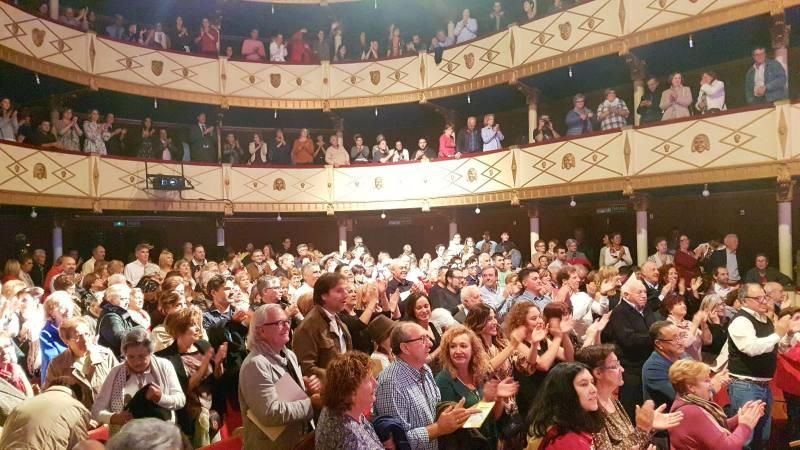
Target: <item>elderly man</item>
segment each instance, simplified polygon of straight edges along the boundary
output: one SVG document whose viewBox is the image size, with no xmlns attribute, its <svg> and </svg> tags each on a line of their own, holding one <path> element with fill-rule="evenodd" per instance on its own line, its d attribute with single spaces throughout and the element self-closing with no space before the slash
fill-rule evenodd
<svg viewBox="0 0 800 450">
<path fill-rule="evenodd" d="M 767 256 L 763 252 L 756 255 L 755 263 L 755 267 L 747 271 L 744 281 L 747 283 L 757 283 L 763 286 L 770 282 L 776 282 L 783 286 L 792 286 L 793 284 L 792 279 L 779 271 L 778 269 L 769 266 L 769 261 Z"/>
<path fill-rule="evenodd" d="M 435 450 L 439 448 L 437 438 L 457 431 L 476 410 L 463 408 L 463 402 L 447 408 L 437 417 L 436 408 L 442 397 L 426 362 L 432 343 L 425 329 L 413 322 L 402 322 L 391 331 L 390 344 L 397 359 L 379 375 L 376 393 L 375 412 L 377 416 L 389 416 L 401 422 L 411 448 L 425 450 Z"/>
<path fill-rule="evenodd" d="M 455 26 L 453 33 L 455 35 L 457 44 L 477 38 L 478 26 L 477 19 L 471 18 L 470 9 L 464 9 L 462 12 L 462 18 Z"/>
<path fill-rule="evenodd" d="M 519 281 L 522 285 L 524 290 L 522 294 L 505 302 L 505 304 L 500 313 L 501 319 L 517 303 L 525 301 L 532 303 L 538 307 L 541 312 L 547 304 L 552 302 L 551 298 L 544 293 L 545 286 L 540 277 L 538 272 L 532 269 L 524 269 L 519 272 Z"/>
<path fill-rule="evenodd" d="M 55 291 L 54 282 L 59 275 L 64 275 L 72 279 L 72 280 L 77 286 L 81 280 L 81 275 L 77 273 L 77 262 L 72 256 L 62 256 L 61 258 L 60 271 L 52 271 L 46 283 L 48 293 Z"/>
<path fill-rule="evenodd" d="M 782 64 L 775 60 L 768 59 L 764 46 L 753 49 L 752 56 L 754 63 L 747 72 L 745 83 L 745 96 L 747 104 L 754 104 L 769 103 L 788 98 L 787 79 L 786 71 Z"/>
<path fill-rule="evenodd" d="M 81 275 L 84 276 L 90 273 L 93 273 L 97 262 L 105 261 L 106 249 L 102 245 L 98 245 L 92 249 L 92 257 L 83 263 L 81 270 Z"/>
<path fill-rule="evenodd" d="M 499 288 L 498 283 L 498 279 L 499 271 L 497 267 L 491 266 L 484 268 L 481 272 L 481 287 L 478 289 L 483 303 L 490 307 L 496 311 L 500 311 L 503 305 L 505 299 L 502 292 Z"/>
<path fill-rule="evenodd" d="M 190 260 L 190 264 L 193 277 L 206 266 L 207 262 L 206 257 L 206 253 L 203 245 L 196 245 L 193 249 L 192 254 Z"/>
<path fill-rule="evenodd" d="M 120 345 L 123 337 L 136 325 L 127 310 L 129 304 L 131 299 L 131 290 L 127 285 L 121 284 L 115 284 L 106 289 L 105 294 L 105 301 L 102 307 L 101 313 L 98 319 L 98 344 L 110 349 L 119 360 L 121 353 Z"/>
<path fill-rule="evenodd" d="M 118 433 L 109 439 L 105 446 L 105 450 L 126 450 L 134 448 L 138 450 L 176 450 L 184 448 L 182 435 L 179 428 L 173 424 L 156 418 L 134 419 L 123 426 Z M 101 450 L 103 444 L 99 444 Z M 91 447 L 92 450 L 98 447 Z"/>
<path fill-rule="evenodd" d="M 667 286 L 661 286 L 659 282 L 660 276 L 656 263 L 648 260 L 640 267 L 640 278 L 645 287 L 647 298 L 647 307 L 657 315 L 665 295 L 669 293 L 670 288 Z"/>
<path fill-rule="evenodd" d="M 135 251 L 135 260 L 125 266 L 124 273 L 126 279 L 132 286 L 136 286 L 144 275 L 146 269 L 154 266 L 155 273 L 160 272 L 160 268 L 149 261 L 150 254 L 149 253 L 153 246 L 146 243 L 141 243 L 136 246 Z"/>
<path fill-rule="evenodd" d="M 653 350 L 653 345 L 648 331 L 657 318 L 647 305 L 647 296 L 645 286 L 638 280 L 631 278 L 622 286 L 622 300 L 613 310 L 602 341 L 616 344 L 621 365 L 624 369 L 623 377 L 624 383 L 620 390 L 619 398 L 629 416 L 635 418 L 635 407 L 643 402 L 642 379 L 642 366 Z"/>
<path fill-rule="evenodd" d="M 44 249 L 35 249 L 32 255 L 34 264 L 30 274 L 32 280 L 35 286 L 44 287 L 44 283 L 47 272 L 46 264 L 47 254 Z"/>
<path fill-rule="evenodd" d="M 411 293 L 413 283 L 407 279 L 409 268 L 409 263 L 398 258 L 399 259 L 393 259 L 389 266 L 390 273 L 392 274 L 392 279 L 388 281 L 386 289 L 386 295 L 388 296 L 392 295 L 395 291 L 399 291 L 401 302 L 405 300 Z"/>
<path fill-rule="evenodd" d="M 736 234 L 729 234 L 724 237 L 724 249 L 715 250 L 710 259 L 710 264 L 709 271 L 713 271 L 716 267 L 726 267 L 728 272 L 730 284 L 735 286 L 739 284 L 742 279 L 742 275 L 740 272 L 741 265 L 737 253 L 739 242 L 738 238 Z"/>
<path fill-rule="evenodd" d="M 455 321 L 461 324 L 463 324 L 466 319 L 469 312 L 479 304 L 482 303 L 481 291 L 477 286 L 473 285 L 462 288 L 460 293 L 461 303 L 453 310 L 451 312 Z"/>
<path fill-rule="evenodd" d="M 281 307 L 275 303 L 258 307 L 252 318 L 247 339 L 250 352 L 243 362 L 239 374 L 239 398 L 245 434 L 243 449 L 282 448 L 294 448 L 311 428 L 311 421 L 314 416 L 314 408 L 321 409 L 320 382 L 315 376 L 304 377 L 294 352 L 286 347 L 290 339 L 290 321 Z M 273 439 L 264 432 L 266 427 L 284 428 Z M 305 393 L 305 398 L 288 400 L 292 392 L 299 394 Z"/>
<path fill-rule="evenodd" d="M 293 292 L 292 303 L 297 303 L 297 301 L 302 295 L 314 292 L 314 287 L 322 272 L 321 271 L 319 264 L 313 263 L 306 263 L 302 268 L 301 273 L 303 280 L 303 284 Z"/>
</svg>

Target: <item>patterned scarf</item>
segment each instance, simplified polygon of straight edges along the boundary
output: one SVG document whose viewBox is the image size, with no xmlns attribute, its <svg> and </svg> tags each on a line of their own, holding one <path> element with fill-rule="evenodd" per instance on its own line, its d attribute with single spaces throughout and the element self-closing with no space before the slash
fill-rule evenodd
<svg viewBox="0 0 800 450">
<path fill-rule="evenodd" d="M 712 401 L 705 400 L 693 394 L 686 393 L 679 396 L 686 404 L 690 404 L 698 407 L 709 413 L 717 422 L 723 428 L 727 429 L 727 417 L 721 407 Z"/>
<path fill-rule="evenodd" d="M 110 408 L 111 412 L 116 413 L 121 412 L 125 405 L 124 392 L 124 388 L 128 378 L 128 372 L 126 364 L 122 364 L 113 381 L 111 397 L 111 403 Z"/>
</svg>

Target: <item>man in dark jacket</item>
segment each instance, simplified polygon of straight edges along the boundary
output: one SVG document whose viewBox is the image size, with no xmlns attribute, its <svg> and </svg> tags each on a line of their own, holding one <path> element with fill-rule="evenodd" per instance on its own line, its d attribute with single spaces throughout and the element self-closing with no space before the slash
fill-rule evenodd
<svg viewBox="0 0 800 450">
<path fill-rule="evenodd" d="M 640 116 L 640 123 L 643 124 L 661 121 L 662 117 L 662 112 L 660 108 L 660 100 L 661 94 L 658 90 L 659 81 L 652 76 L 646 83 L 647 88 L 641 99 L 637 112 Z"/>
<path fill-rule="evenodd" d="M 476 118 L 472 116 L 467 119 L 467 128 L 460 130 L 457 135 L 456 146 L 456 151 L 463 154 L 483 152 L 483 142 L 481 136 L 481 130 L 476 127 Z"/>
<path fill-rule="evenodd" d="M 200 113 L 197 117 L 197 124 L 190 129 L 189 139 L 191 159 L 192 161 L 207 162 L 217 162 L 216 139 L 214 127 L 206 125 L 206 117 L 205 113 Z"/>
</svg>

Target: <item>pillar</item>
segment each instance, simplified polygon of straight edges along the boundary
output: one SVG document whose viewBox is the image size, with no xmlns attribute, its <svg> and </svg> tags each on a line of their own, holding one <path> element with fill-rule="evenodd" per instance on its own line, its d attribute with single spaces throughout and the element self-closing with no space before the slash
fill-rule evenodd
<svg viewBox="0 0 800 450">
<path fill-rule="evenodd" d="M 778 242 L 779 268 L 780 272 L 794 279 L 793 268 L 792 223 L 792 204 L 794 187 L 795 183 L 786 173 L 784 177 L 779 176 L 776 192 L 776 196 L 778 217 Z"/>
<path fill-rule="evenodd" d="M 529 143 L 534 143 L 534 138 L 533 134 L 534 130 L 538 127 L 538 97 L 528 97 L 527 101 L 528 107 L 528 137 Z"/>
<path fill-rule="evenodd" d="M 218 154 L 217 161 L 221 163 L 223 161 L 222 154 L 222 143 L 223 139 L 222 132 L 223 119 L 224 115 L 221 110 L 217 115 L 216 129 L 217 147 L 217 152 Z"/>
<path fill-rule="evenodd" d="M 49 8 L 50 18 L 56 21 L 59 19 L 59 12 L 60 14 L 59 5 L 59 0 L 49 0 Z"/>
<path fill-rule="evenodd" d="M 338 229 L 338 242 L 339 246 L 338 247 L 341 254 L 347 251 L 347 223 L 345 219 L 340 219 L 337 221 Z"/>
<path fill-rule="evenodd" d="M 648 194 L 638 193 L 631 197 L 631 201 L 633 205 L 636 215 L 636 241 L 637 245 L 636 256 L 636 263 L 640 266 L 647 260 L 649 247 L 648 244 L 648 210 L 649 198 Z"/>
<path fill-rule="evenodd" d="M 788 86 L 790 73 L 788 62 L 788 52 L 791 29 L 790 25 L 786 24 L 785 11 L 781 8 L 776 10 L 772 11 L 772 24 L 770 30 L 773 51 L 775 60 L 781 63 L 787 73 L 787 84 Z"/>
<path fill-rule="evenodd" d="M 633 103 L 634 121 L 634 125 L 636 126 L 640 125 L 641 116 L 638 112 L 642 97 L 645 91 L 645 82 L 643 79 L 633 80 Z"/>
<path fill-rule="evenodd" d="M 634 124 L 638 126 L 640 123 L 640 115 L 636 113 L 641 101 L 641 98 L 644 93 L 644 88 L 646 77 L 646 62 L 628 50 L 625 50 L 620 54 L 625 60 L 630 72 L 631 81 L 633 82 L 633 100 Z"/>
<path fill-rule="evenodd" d="M 452 240 L 453 236 L 458 233 L 457 215 L 454 211 L 450 217 L 450 220 L 448 228 L 449 240 Z"/>
<path fill-rule="evenodd" d="M 53 257 L 53 261 L 59 257 L 63 255 L 63 230 L 61 225 L 58 221 L 54 225 L 52 232 Z"/>
<path fill-rule="evenodd" d="M 540 223 L 538 205 L 537 203 L 530 203 L 527 208 L 529 220 L 530 246 L 530 259 L 533 260 L 533 256 L 535 252 L 534 245 L 536 241 L 540 239 Z"/>
</svg>

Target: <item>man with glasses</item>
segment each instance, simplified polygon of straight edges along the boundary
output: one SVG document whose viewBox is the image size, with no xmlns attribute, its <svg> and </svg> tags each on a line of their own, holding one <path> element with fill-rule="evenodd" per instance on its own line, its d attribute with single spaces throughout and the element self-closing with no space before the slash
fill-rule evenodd
<svg viewBox="0 0 800 450">
<path fill-rule="evenodd" d="M 379 375 L 376 393 L 375 412 L 377 416 L 389 416 L 400 421 L 402 425 L 411 448 L 425 450 L 438 450 L 437 438 L 454 432 L 460 429 L 472 413 L 478 413 L 478 409 L 465 409 L 462 401 L 444 410 L 437 419 L 436 407 L 442 398 L 430 368 L 426 362 L 432 343 L 427 331 L 414 322 L 402 322 L 393 329 L 390 338 L 391 347 L 397 359 Z"/>
<path fill-rule="evenodd" d="M 260 307 L 255 311 L 248 331 L 247 342 L 250 352 L 243 362 L 240 369 L 238 393 L 244 429 L 244 448 L 294 448 L 312 428 L 315 409 L 321 409 L 320 389 L 322 383 L 314 376 L 303 376 L 295 353 L 286 346 L 290 339 L 290 320 L 278 304 L 267 304 Z M 263 430 L 268 427 L 284 427 L 273 441 Z M 297 393 L 305 392 L 305 398 L 294 400 L 286 399 L 292 395 L 290 391 Z"/>
<path fill-rule="evenodd" d="M 786 71 L 782 64 L 775 60 L 767 58 L 766 49 L 763 47 L 758 47 L 753 50 L 752 55 L 754 63 L 747 72 L 745 83 L 745 92 L 747 104 L 754 104 L 769 103 L 788 98 L 787 79 Z"/>
<path fill-rule="evenodd" d="M 271 273 L 269 265 L 265 261 L 265 256 L 263 251 L 259 249 L 254 249 L 250 256 L 251 261 L 245 268 L 252 282 L 255 282 L 263 276 Z"/>
<path fill-rule="evenodd" d="M 644 400 L 653 400 L 656 405 L 667 404 L 668 411 L 675 397 L 675 391 L 669 380 L 669 370 L 673 363 L 682 358 L 685 351 L 684 341 L 681 337 L 681 330 L 670 321 L 657 321 L 650 328 L 649 333 L 653 343 L 654 350 L 642 367 L 642 379 Z"/>
<path fill-rule="evenodd" d="M 760 400 L 767 404 L 764 416 L 760 419 L 753 432 L 751 439 L 744 448 L 749 449 L 757 449 L 766 448 L 770 434 L 773 399 L 770 384 L 777 366 L 777 355 L 780 341 L 787 336 L 788 331 L 800 331 L 800 323 L 791 321 L 792 317 L 787 314 L 774 323 L 767 315 L 770 311 L 770 299 L 759 284 L 749 283 L 744 285 L 745 293 L 741 309 L 736 313 L 728 328 L 727 350 L 729 355 L 728 368 L 732 380 L 728 387 L 728 391 L 731 402 L 731 410 L 738 411 L 747 401 Z"/>
</svg>

